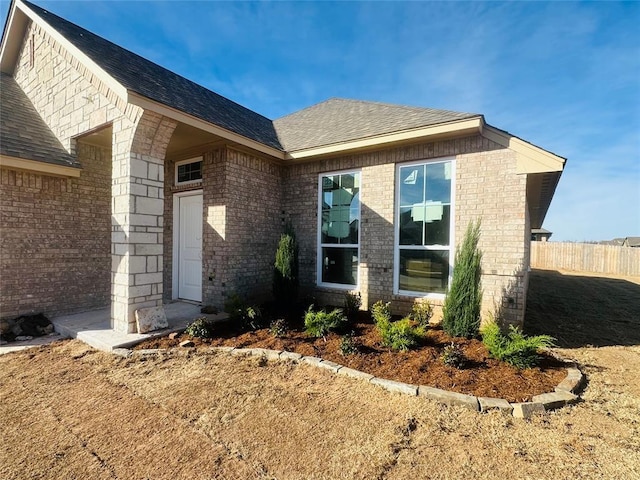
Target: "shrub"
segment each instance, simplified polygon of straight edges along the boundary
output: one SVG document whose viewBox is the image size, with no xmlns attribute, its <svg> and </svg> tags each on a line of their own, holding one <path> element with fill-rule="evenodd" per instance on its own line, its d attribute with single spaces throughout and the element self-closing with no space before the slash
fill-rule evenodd
<svg viewBox="0 0 640 480">
<path fill-rule="evenodd" d="M 294 305 L 297 299 L 299 279 L 298 278 L 298 247 L 294 233 L 290 225 L 288 225 L 284 234 L 281 235 L 276 253 L 274 268 L 273 291 L 276 302 L 281 306 L 289 306 Z"/>
<path fill-rule="evenodd" d="M 372 317 L 376 325 L 390 322 L 391 318 L 390 306 L 390 302 L 384 303 L 381 299 L 372 305 L 371 310 Z"/>
<path fill-rule="evenodd" d="M 441 358 L 444 364 L 459 369 L 463 368 L 466 362 L 466 358 L 465 358 L 463 353 L 459 346 L 452 342 L 450 345 L 445 346 L 442 353 Z"/>
<path fill-rule="evenodd" d="M 356 354 L 359 352 L 359 346 L 357 342 L 354 337 L 355 335 L 353 331 L 351 333 L 344 335 L 341 339 L 339 348 L 339 352 L 344 356 Z"/>
<path fill-rule="evenodd" d="M 287 334 L 288 329 L 288 325 L 286 320 L 282 318 L 273 321 L 270 325 L 270 333 L 275 337 L 282 337 Z"/>
<path fill-rule="evenodd" d="M 408 317 L 401 320 L 393 322 L 384 319 L 376 324 L 378 330 L 382 338 L 383 345 L 390 348 L 395 351 L 406 351 L 416 347 L 424 335 L 424 331 L 422 327 L 416 326 L 414 322 Z"/>
<path fill-rule="evenodd" d="M 240 317 L 242 312 L 246 307 L 245 303 L 239 295 L 234 293 L 229 296 L 225 302 L 224 307 L 224 311 L 229 314 L 230 320 L 238 320 Z"/>
<path fill-rule="evenodd" d="M 430 303 L 427 300 L 413 303 L 412 311 L 410 315 L 411 319 L 415 321 L 418 325 L 426 329 L 429 327 L 429 322 L 433 314 L 433 309 Z"/>
<path fill-rule="evenodd" d="M 451 336 L 472 338 L 478 335 L 480 323 L 480 312 L 482 296 L 481 285 L 481 266 L 482 252 L 477 248 L 480 236 L 480 220 L 474 223 L 470 222 L 468 226 L 461 246 L 456 250 L 453 277 L 451 285 L 443 306 L 443 330 Z"/>
<path fill-rule="evenodd" d="M 344 311 L 348 319 L 352 322 L 356 320 L 358 312 L 360 308 L 362 303 L 361 294 L 358 292 L 354 293 L 348 292 L 345 295 L 344 307 Z"/>
<path fill-rule="evenodd" d="M 229 314 L 229 319 L 233 322 L 238 323 L 242 329 L 256 330 L 263 327 L 263 318 L 260 309 L 257 307 L 246 305 L 244 301 L 236 294 L 230 295 L 225 303 L 225 312 Z"/>
<path fill-rule="evenodd" d="M 241 324 L 244 329 L 256 330 L 262 328 L 264 325 L 264 320 L 262 316 L 261 311 L 258 307 L 251 306 L 247 306 L 241 313 Z"/>
<path fill-rule="evenodd" d="M 541 335 L 529 337 L 525 336 L 519 328 L 511 325 L 507 335 L 503 334 L 500 328 L 496 322 L 492 321 L 482 328 L 482 341 L 487 348 L 491 357 L 507 363 L 519 369 L 530 368 L 536 365 L 540 359 L 538 354 L 541 349 L 553 346 L 555 339 L 547 335 Z"/>
<path fill-rule="evenodd" d="M 335 309 L 331 312 L 327 312 L 323 310 L 315 311 L 313 309 L 313 305 L 311 305 L 305 314 L 304 318 L 305 330 L 307 334 L 313 337 L 322 337 L 326 342 L 326 335 L 331 331 L 338 330 L 348 322 L 341 309 Z"/>
<path fill-rule="evenodd" d="M 201 317 L 196 319 L 187 326 L 184 333 L 193 337 L 204 338 L 212 338 L 213 334 L 213 327 L 212 323 L 208 321 L 205 317 Z"/>
</svg>

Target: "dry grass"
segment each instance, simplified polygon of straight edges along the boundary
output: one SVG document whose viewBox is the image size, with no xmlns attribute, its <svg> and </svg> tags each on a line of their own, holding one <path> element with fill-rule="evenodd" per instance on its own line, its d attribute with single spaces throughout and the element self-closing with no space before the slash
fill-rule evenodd
<svg viewBox="0 0 640 480">
<path fill-rule="evenodd" d="M 640 384 L 636 373 L 640 368 L 640 342 L 597 347 L 597 329 L 588 334 L 583 328 L 575 342 L 586 344 L 558 350 L 581 363 L 590 380 L 582 403 L 523 422 L 495 413 L 483 415 L 381 390 L 372 386 L 303 365 L 265 363 L 257 359 L 215 354 L 170 353 L 143 359 L 123 359 L 89 349 L 81 343 L 69 341 L 0 358 L 0 478 L 238 478 L 318 479 L 325 478 L 401 479 L 412 478 L 640 478 Z M 579 295 L 574 298 L 574 321 L 586 310 L 597 309 L 598 297 L 591 292 L 588 300 Z M 640 314 L 615 327 L 623 338 L 632 338 L 639 326 Z M 554 275 L 537 272 L 532 278 L 532 296 L 540 293 L 539 283 L 554 282 Z M 549 321 L 544 311 L 530 314 L 533 331 Z M 638 294 L 638 283 L 627 282 L 614 288 Z M 629 311 L 637 307 L 638 295 L 627 297 Z M 558 304 L 538 297 L 529 304 L 554 305 Z M 580 290 L 585 279 L 575 276 Z M 565 313 L 562 322 L 571 320 L 570 313 Z M 629 325 L 627 335 L 620 325 Z"/>
</svg>

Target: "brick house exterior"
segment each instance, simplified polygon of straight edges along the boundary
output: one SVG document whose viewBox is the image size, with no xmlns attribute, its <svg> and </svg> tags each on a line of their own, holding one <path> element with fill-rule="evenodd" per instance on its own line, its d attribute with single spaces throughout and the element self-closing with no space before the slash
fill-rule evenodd
<svg viewBox="0 0 640 480">
<path fill-rule="evenodd" d="M 441 306 L 452 270 L 455 248 L 470 221 L 482 219 L 484 312 L 500 309 L 505 322 L 522 323 L 525 308 L 531 228 L 540 228 L 565 163 L 563 159 L 486 124 L 482 115 L 333 99 L 273 122 L 29 3 L 13 1 L 2 41 L 2 115 L 0 221 L 0 317 L 43 311 L 47 316 L 110 307 L 113 329 L 135 332 L 134 311 L 183 298 L 220 307 L 231 293 L 258 300 L 270 296 L 275 248 L 286 221 L 292 224 L 299 240 L 301 288 L 326 303 L 342 303 L 346 291 L 359 291 L 365 308 L 382 298 L 399 314 L 408 310 L 416 299 L 425 298 Z"/>
</svg>

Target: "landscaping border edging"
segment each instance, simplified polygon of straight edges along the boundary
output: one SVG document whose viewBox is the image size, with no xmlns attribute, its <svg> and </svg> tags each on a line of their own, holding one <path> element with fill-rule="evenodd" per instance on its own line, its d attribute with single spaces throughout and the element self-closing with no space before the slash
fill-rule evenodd
<svg viewBox="0 0 640 480">
<path fill-rule="evenodd" d="M 256 348 L 216 347 L 209 347 L 210 351 L 230 354 L 236 356 L 251 356 L 264 358 L 273 361 L 290 361 L 296 363 L 303 363 L 327 370 L 335 374 L 366 381 L 391 392 L 399 393 L 411 396 L 421 396 L 447 405 L 460 406 L 479 412 L 486 412 L 492 410 L 496 410 L 516 418 L 529 419 L 535 414 L 557 409 L 579 401 L 579 393 L 585 385 L 586 378 L 575 364 L 567 369 L 567 375 L 563 381 L 555 387 L 555 391 L 534 396 L 530 402 L 512 403 L 500 398 L 480 397 L 444 390 L 429 386 L 417 385 L 381 378 L 314 356 L 306 356 L 293 352 Z M 168 352 L 170 349 L 155 349 L 135 350 L 120 348 L 112 350 L 114 354 L 127 358 L 136 355 L 143 357 Z"/>
</svg>

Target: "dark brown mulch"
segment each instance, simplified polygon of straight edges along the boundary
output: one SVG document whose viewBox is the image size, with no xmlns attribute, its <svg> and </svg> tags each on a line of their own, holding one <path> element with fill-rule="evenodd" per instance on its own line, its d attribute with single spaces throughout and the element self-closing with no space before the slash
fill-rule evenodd
<svg viewBox="0 0 640 480">
<path fill-rule="evenodd" d="M 566 377 L 566 365 L 551 356 L 543 355 L 539 366 L 531 369 L 519 370 L 489 357 L 487 350 L 480 340 L 451 338 L 439 328 L 429 329 L 421 347 L 407 352 L 394 352 L 382 346 L 380 336 L 372 323 L 358 323 L 354 325 L 355 338 L 359 345 L 359 353 L 345 356 L 339 350 L 341 337 L 333 332 L 325 339 L 310 338 L 300 329 L 291 330 L 283 337 L 275 338 L 267 328 L 238 334 L 229 323 L 216 324 L 216 338 L 208 339 L 195 338 L 182 334 L 173 339 L 162 337 L 148 340 L 136 346 L 135 349 L 164 348 L 179 348 L 179 343 L 187 339 L 193 341 L 197 347 L 218 346 L 232 346 L 240 348 L 262 348 L 295 352 L 309 356 L 315 356 L 383 378 L 419 385 L 424 385 L 477 396 L 503 398 L 511 402 L 521 402 L 529 400 L 535 395 L 552 391 Z M 444 364 L 441 358 L 444 347 L 454 342 L 462 351 L 466 360 L 464 368 L 458 369 Z"/>
</svg>

